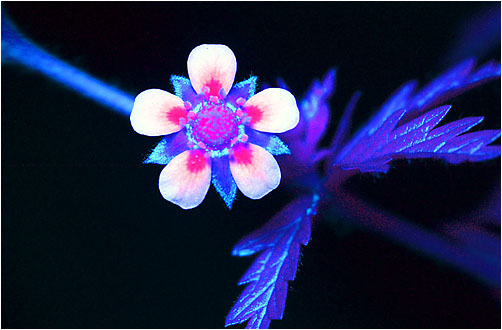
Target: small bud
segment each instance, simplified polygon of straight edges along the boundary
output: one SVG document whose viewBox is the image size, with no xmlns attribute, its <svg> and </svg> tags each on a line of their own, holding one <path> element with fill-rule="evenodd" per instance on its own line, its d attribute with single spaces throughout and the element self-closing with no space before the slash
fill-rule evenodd
<svg viewBox="0 0 502 330">
<path fill-rule="evenodd" d="M 236 102 L 239 106 L 243 106 L 246 102 L 246 100 L 244 98 L 240 97 L 236 100 Z"/>
<path fill-rule="evenodd" d="M 187 115 L 187 116 L 190 120 L 194 120 L 195 116 L 196 118 L 196 113 L 193 111 L 189 111 Z"/>
<path fill-rule="evenodd" d="M 210 88 L 207 86 L 205 86 L 201 88 L 201 93 L 205 95 L 208 95 L 210 91 Z"/>
</svg>

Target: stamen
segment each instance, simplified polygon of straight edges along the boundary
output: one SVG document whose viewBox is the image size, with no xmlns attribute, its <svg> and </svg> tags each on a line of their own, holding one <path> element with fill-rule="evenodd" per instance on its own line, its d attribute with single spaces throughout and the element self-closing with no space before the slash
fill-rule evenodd
<svg viewBox="0 0 502 330">
<path fill-rule="evenodd" d="M 187 122 L 186 118 L 180 118 L 179 120 L 180 126 L 185 126 Z"/>
<path fill-rule="evenodd" d="M 184 107 L 188 112 L 192 107 L 192 105 L 189 101 L 185 101 L 184 103 Z"/>
<path fill-rule="evenodd" d="M 210 91 L 210 88 L 207 86 L 205 86 L 201 88 L 201 93 L 205 95 L 208 95 Z"/>
<path fill-rule="evenodd" d="M 243 106 L 246 102 L 246 100 L 244 98 L 240 97 L 236 100 L 236 102 L 239 106 Z"/>
<path fill-rule="evenodd" d="M 238 141 L 238 137 L 234 137 L 233 139 L 232 137 L 231 144 L 233 145 L 237 143 Z"/>
<path fill-rule="evenodd" d="M 204 149 L 206 149 L 206 144 L 204 142 L 200 141 L 196 144 L 201 148 Z"/>
<path fill-rule="evenodd" d="M 194 145 L 194 142 L 192 141 L 188 141 L 187 146 L 191 149 L 193 149 Z"/>
<path fill-rule="evenodd" d="M 248 141 L 248 135 L 244 134 L 241 136 L 241 137 L 240 141 L 245 143 L 246 142 Z"/>
<path fill-rule="evenodd" d="M 218 99 L 219 100 L 217 96 L 215 96 L 211 95 L 209 98 L 210 102 L 214 103 L 218 103 Z"/>
<path fill-rule="evenodd" d="M 187 115 L 187 117 L 191 120 L 193 120 L 196 116 L 197 114 L 193 111 L 189 111 Z"/>
<path fill-rule="evenodd" d="M 236 113 L 237 117 L 241 118 L 243 115 L 243 113 L 241 109 L 240 108 L 236 110 Z"/>
<path fill-rule="evenodd" d="M 242 116 L 241 121 L 243 124 L 247 124 L 251 121 L 251 117 L 246 114 L 243 114 L 243 118 Z"/>
</svg>

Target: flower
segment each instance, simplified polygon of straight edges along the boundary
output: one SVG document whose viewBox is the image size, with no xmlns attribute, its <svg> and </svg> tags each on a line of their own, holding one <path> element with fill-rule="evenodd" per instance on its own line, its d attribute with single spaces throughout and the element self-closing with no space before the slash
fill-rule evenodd
<svg viewBox="0 0 502 330">
<path fill-rule="evenodd" d="M 148 89 L 136 97 L 130 118 L 133 129 L 138 133 L 149 136 L 167 135 L 156 147 L 144 163 L 166 164 L 160 175 L 159 189 L 165 199 L 185 209 L 194 208 L 202 202 L 209 188 L 211 181 L 230 209 L 235 198 L 236 187 L 250 199 L 260 199 L 278 186 L 281 178 L 280 168 L 272 155 L 289 153 L 288 147 L 277 137 L 271 133 L 281 133 L 293 129 L 299 122 L 299 111 L 294 96 L 287 90 L 280 88 L 268 88 L 254 95 L 257 77 L 252 77 L 233 86 L 237 63 L 234 53 L 226 45 L 210 45 L 204 44 L 192 49 L 187 62 L 189 79 L 178 76 L 171 77 L 175 95 L 159 89 Z"/>
</svg>

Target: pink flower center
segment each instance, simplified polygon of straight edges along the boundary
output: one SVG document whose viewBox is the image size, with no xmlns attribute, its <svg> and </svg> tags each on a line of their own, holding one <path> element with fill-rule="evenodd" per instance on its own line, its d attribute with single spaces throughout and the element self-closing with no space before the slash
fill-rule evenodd
<svg viewBox="0 0 502 330">
<path fill-rule="evenodd" d="M 200 109 L 196 112 L 190 112 L 188 116 L 191 120 L 191 135 L 195 144 L 208 151 L 219 151 L 227 148 L 231 148 L 236 139 L 239 135 L 239 126 L 241 122 L 239 118 L 234 111 L 228 107 L 222 99 L 214 96 L 210 96 L 200 104 Z"/>
</svg>

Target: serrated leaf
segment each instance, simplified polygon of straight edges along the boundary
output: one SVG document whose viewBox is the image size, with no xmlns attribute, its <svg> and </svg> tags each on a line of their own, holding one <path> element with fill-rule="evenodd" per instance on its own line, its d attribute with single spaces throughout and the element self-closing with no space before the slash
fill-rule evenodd
<svg viewBox="0 0 502 330">
<path fill-rule="evenodd" d="M 442 159 L 450 163 L 455 164 L 467 161 L 475 162 L 500 156 L 500 147 L 486 146 L 500 136 L 500 130 L 487 130 L 460 135 L 479 123 L 483 119 L 479 117 L 466 118 L 450 123 L 438 128 L 432 129 L 445 117 L 451 106 L 444 106 L 432 110 L 417 118 L 389 132 L 388 127 L 392 127 L 397 118 L 403 115 L 402 111 L 397 111 L 370 137 L 361 140 L 360 144 L 353 149 L 351 154 L 343 160 L 334 164 L 345 169 L 358 169 L 362 172 L 386 172 L 389 168 L 388 164 L 392 159 L 435 158 Z"/>
<path fill-rule="evenodd" d="M 441 74 L 435 79 L 414 93 L 417 83 L 414 81 L 409 82 L 400 87 L 380 108 L 372 118 L 348 141 L 335 158 L 337 163 L 341 163 L 347 160 L 353 152 L 359 153 L 361 148 L 383 123 L 389 119 L 392 114 L 406 108 L 406 112 L 400 121 L 404 123 L 408 122 L 420 116 L 425 112 L 446 102 L 456 96 L 468 90 L 487 82 L 500 76 L 500 63 L 492 61 L 486 63 L 474 70 L 475 62 L 473 59 L 467 59 Z"/>
<path fill-rule="evenodd" d="M 315 213 L 319 196 L 302 196 L 289 204 L 262 227 L 256 230 L 239 241 L 234 248 L 233 255 L 246 256 L 256 253 L 261 252 L 248 270 L 239 281 L 239 285 L 248 284 L 227 316 L 225 326 L 236 324 L 248 321 L 247 328 L 268 328 L 271 319 L 281 319 L 284 311 L 288 285 L 287 281 L 295 279 L 300 251 L 300 244 L 306 245 L 310 237 L 310 226 L 311 218 Z"/>
</svg>

